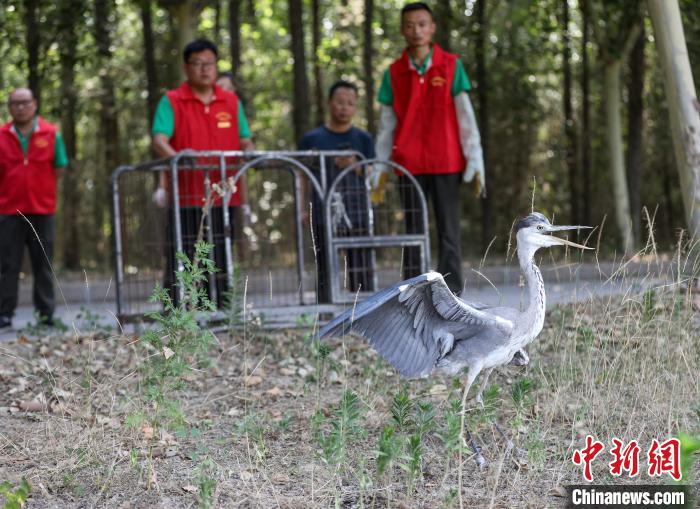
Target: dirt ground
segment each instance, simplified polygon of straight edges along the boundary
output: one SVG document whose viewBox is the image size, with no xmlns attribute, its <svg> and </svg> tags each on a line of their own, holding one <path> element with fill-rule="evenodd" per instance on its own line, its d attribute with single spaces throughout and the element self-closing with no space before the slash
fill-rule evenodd
<svg viewBox="0 0 700 509">
<path fill-rule="evenodd" d="M 607 451 L 592 465 L 595 483 L 668 484 L 670 477 L 649 478 L 643 456 L 653 438 L 663 441 L 680 432 L 699 433 L 700 314 L 692 309 L 692 295 L 673 289 L 558 308 L 548 314 L 544 332 L 529 348 L 530 364 L 525 367 L 506 367 L 493 374 L 485 411 L 470 401 L 468 423 L 490 465 L 480 470 L 469 452 L 460 468 L 454 442 L 455 403 L 461 395 L 459 382 L 440 377 L 406 383 L 356 336 L 333 341 L 325 358 L 306 329 L 269 334 L 252 322 L 232 336 L 221 334 L 211 351 L 214 367 L 190 371 L 177 394 L 184 426 L 152 421 L 152 407 L 141 398 L 140 383 L 145 355 L 158 355 L 143 348 L 138 337 L 117 336 L 98 330 L 83 336 L 23 337 L 0 346 L 0 480 L 17 485 L 23 476 L 32 484 L 28 508 L 104 507 L 127 508 L 242 507 L 314 508 L 319 507 L 459 507 L 459 470 L 465 507 L 563 507 L 564 485 L 582 482 L 582 468 L 572 463 L 573 450 L 582 448 L 588 434 L 604 443 Z M 607 469 L 612 439 L 637 440 L 642 448 L 641 475 L 614 479 Z M 493 419 L 514 439 L 517 449 L 506 456 L 505 444 L 492 424 Z M 425 423 L 417 445 L 410 449 L 408 438 L 418 421 Z M 350 408 L 338 409 L 347 391 L 357 396 Z M 405 389 L 403 425 L 396 400 Z M 388 464 L 386 450 L 395 451 Z"/>
</svg>

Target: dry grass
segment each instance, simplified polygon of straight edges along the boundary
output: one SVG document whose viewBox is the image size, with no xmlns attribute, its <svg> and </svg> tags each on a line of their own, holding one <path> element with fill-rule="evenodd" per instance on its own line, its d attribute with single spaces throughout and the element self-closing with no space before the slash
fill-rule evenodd
<svg viewBox="0 0 700 509">
<path fill-rule="evenodd" d="M 192 507 L 201 502 L 197 492 L 203 482 L 212 481 L 215 507 L 456 507 L 457 467 L 454 453 L 446 449 L 443 438 L 451 401 L 459 398 L 459 388 L 446 378 L 405 383 L 356 337 L 334 342 L 320 378 L 320 363 L 303 331 L 278 334 L 247 330 L 244 336 L 222 337 L 214 352 L 215 367 L 205 372 L 192 372 L 181 397 L 190 428 L 186 435 L 177 435 L 172 429 L 152 430 L 143 425 L 129 426 L 136 412 L 148 411 L 138 397 L 138 367 L 144 354 L 134 338 L 101 335 L 20 340 L 0 346 L 0 481 L 27 478 L 34 488 L 28 507 Z M 644 295 L 634 294 L 559 308 L 549 313 L 544 332 L 530 348 L 530 366 L 502 369 L 492 381 L 500 387 L 498 420 L 527 453 L 504 457 L 504 444 L 477 409 L 470 413 L 471 428 L 483 445 L 491 466 L 482 473 L 470 457 L 463 466 L 465 502 L 472 507 L 536 507 L 564 505 L 560 487 L 581 481 L 581 472 L 570 459 L 588 433 L 609 445 L 613 437 L 640 442 L 643 452 L 653 438 L 664 440 L 680 431 L 700 430 L 695 408 L 700 402 L 698 382 L 700 315 L 692 310 L 692 295 L 673 285 Z M 376 473 L 378 441 L 382 429 L 393 421 L 390 412 L 393 397 L 406 385 L 413 401 L 434 404 L 436 428 L 422 440 L 422 472 L 411 492 L 405 471 L 397 467 L 381 478 Z M 360 397 L 359 433 L 348 438 L 347 457 L 338 469 L 323 463 L 317 429 L 328 433 L 343 392 L 350 389 Z M 525 376 L 535 384 L 518 409 L 509 394 Z M 594 464 L 595 481 L 611 482 L 606 457 Z M 43 411 L 24 412 L 18 404 L 34 401 Z M 655 483 L 645 475 L 616 482 Z M 212 461 L 206 469 L 200 465 L 205 457 Z"/>
</svg>

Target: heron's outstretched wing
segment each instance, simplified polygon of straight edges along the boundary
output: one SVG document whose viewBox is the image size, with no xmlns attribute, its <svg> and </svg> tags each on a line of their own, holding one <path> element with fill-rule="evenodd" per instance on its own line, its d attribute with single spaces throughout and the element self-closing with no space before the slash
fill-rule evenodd
<svg viewBox="0 0 700 509">
<path fill-rule="evenodd" d="M 429 272 L 380 291 L 337 317 L 320 330 L 321 337 L 336 336 L 353 331 L 365 337 L 373 348 L 405 377 L 414 378 L 428 375 L 434 368 L 438 360 L 448 354 L 453 347 L 453 341 L 466 339 L 487 327 L 498 329 L 505 335 L 509 335 L 512 329 L 512 322 L 490 313 L 471 307 L 452 293 L 439 273 Z"/>
</svg>

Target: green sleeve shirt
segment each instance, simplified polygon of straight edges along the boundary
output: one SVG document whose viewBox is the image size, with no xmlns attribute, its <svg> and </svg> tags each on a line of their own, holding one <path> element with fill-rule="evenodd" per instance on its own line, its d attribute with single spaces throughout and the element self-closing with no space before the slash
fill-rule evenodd
<svg viewBox="0 0 700 509">
<path fill-rule="evenodd" d="M 463 92 L 468 92 L 471 88 L 471 84 L 461 60 L 457 59 L 456 63 L 451 92 L 452 98 Z M 378 101 L 382 104 L 390 106 L 393 104 L 393 92 L 389 70 L 387 69 L 384 74 L 382 80 L 378 94 Z M 424 63 L 423 74 L 427 71 L 428 66 Z"/>
<path fill-rule="evenodd" d="M 55 139 L 54 162 L 54 167 L 58 169 L 68 167 L 68 159 L 66 150 L 64 142 L 60 132 L 57 132 Z"/>
<path fill-rule="evenodd" d="M 164 94 L 159 103 L 154 118 L 152 129 L 152 134 L 162 134 L 171 139 L 175 128 L 175 122 L 174 113 L 168 97 Z M 238 117 L 239 137 L 241 140 L 250 138 L 250 128 L 240 99 L 238 99 Z"/>
<path fill-rule="evenodd" d="M 54 160 L 53 164 L 56 169 L 64 168 L 68 166 L 68 161 L 67 154 L 64 142 L 60 132 L 56 132 L 54 152 Z M 34 128 L 27 138 L 24 136 L 18 128 L 15 131 L 20 143 L 23 153 L 26 155 L 28 151 L 29 140 L 33 134 Z"/>
</svg>

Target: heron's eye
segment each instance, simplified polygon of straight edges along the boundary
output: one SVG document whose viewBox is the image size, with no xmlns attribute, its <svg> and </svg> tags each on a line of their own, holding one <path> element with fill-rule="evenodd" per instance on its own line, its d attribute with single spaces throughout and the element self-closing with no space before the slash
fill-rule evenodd
<svg viewBox="0 0 700 509">
<path fill-rule="evenodd" d="M 537 230 L 541 231 L 544 230 L 544 226 L 542 225 L 538 225 L 537 228 Z"/>
</svg>

